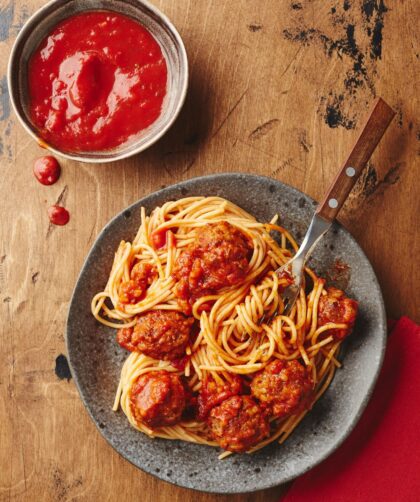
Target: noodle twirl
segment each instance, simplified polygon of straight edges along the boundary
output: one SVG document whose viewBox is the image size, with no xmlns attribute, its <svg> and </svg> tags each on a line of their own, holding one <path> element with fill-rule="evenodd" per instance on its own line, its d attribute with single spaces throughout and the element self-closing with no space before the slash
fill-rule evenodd
<svg viewBox="0 0 420 502">
<path fill-rule="evenodd" d="M 337 357 L 341 342 L 351 331 L 357 312 L 357 302 L 346 297 L 342 291 L 326 287 L 325 280 L 306 267 L 306 281 L 290 314 L 283 315 L 282 291 L 289 283 L 291 277 L 274 273 L 277 268 L 287 262 L 297 249 L 297 244 L 287 230 L 277 224 L 277 217 L 265 225 L 231 202 L 219 197 L 189 197 L 155 208 L 148 217 L 142 209 L 140 228 L 133 242 L 120 242 L 106 287 L 92 299 L 92 313 L 99 322 L 118 330 L 117 341 L 131 352 L 123 366 L 114 406 L 115 411 L 120 405 L 133 427 L 150 436 L 220 446 L 228 452 L 255 451 L 273 441 L 283 442 L 329 385 L 339 364 Z M 277 316 L 268 325 L 263 322 L 276 312 Z"/>
</svg>

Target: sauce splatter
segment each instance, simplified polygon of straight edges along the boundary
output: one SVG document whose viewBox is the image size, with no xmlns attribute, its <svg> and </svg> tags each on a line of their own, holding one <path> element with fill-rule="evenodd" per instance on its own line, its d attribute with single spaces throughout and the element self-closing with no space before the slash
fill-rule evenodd
<svg viewBox="0 0 420 502">
<path fill-rule="evenodd" d="M 330 270 L 327 271 L 326 278 L 328 283 L 338 288 L 343 290 L 347 289 L 350 281 L 351 275 L 351 270 L 349 265 L 339 259 L 336 259 Z"/>
<path fill-rule="evenodd" d="M 70 214 L 69 213 L 64 207 L 57 205 L 52 205 L 48 210 L 48 214 L 50 221 L 52 224 L 62 226 L 67 224 L 70 218 Z"/>
<path fill-rule="evenodd" d="M 61 173 L 61 169 L 59 163 L 54 157 L 50 156 L 44 156 L 37 159 L 34 164 L 33 171 L 36 178 L 41 184 L 46 185 L 51 185 L 57 182 L 59 178 Z"/>
</svg>

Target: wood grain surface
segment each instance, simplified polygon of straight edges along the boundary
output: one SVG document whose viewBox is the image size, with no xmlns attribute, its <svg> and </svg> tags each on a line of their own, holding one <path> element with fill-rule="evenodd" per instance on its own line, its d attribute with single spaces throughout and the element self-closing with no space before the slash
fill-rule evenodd
<svg viewBox="0 0 420 502">
<path fill-rule="evenodd" d="M 287 486 L 247 496 L 223 497 L 189 491 L 155 480 L 119 457 L 97 432 L 84 409 L 66 367 L 64 331 L 68 303 L 83 260 L 101 228 L 116 213 L 149 192 L 186 178 L 215 172 L 238 171 L 268 175 L 292 185 L 319 200 L 355 140 L 360 121 L 375 96 L 381 95 L 398 113 L 339 217 L 360 243 L 373 264 L 383 290 L 389 317 L 405 314 L 418 319 L 419 241 L 419 142 L 418 101 L 419 59 L 418 30 L 420 3 L 416 0 L 229 0 L 155 0 L 155 4 L 172 19 L 184 39 L 189 56 L 191 79 L 186 104 L 174 127 L 159 143 L 140 156 L 111 165 L 88 165 L 62 160 L 63 173 L 58 183 L 50 188 L 39 185 L 32 174 L 33 161 L 45 152 L 23 131 L 10 109 L 5 75 L 8 56 L 14 39 L 26 18 L 44 3 L 40 0 L 0 1 L 0 149 L 1 153 L 0 238 L 0 311 L 0 500 L 77 501 L 207 502 L 244 501 L 268 502 L 278 500 Z M 68 226 L 49 228 L 46 209 L 60 197 L 72 215 Z"/>
</svg>

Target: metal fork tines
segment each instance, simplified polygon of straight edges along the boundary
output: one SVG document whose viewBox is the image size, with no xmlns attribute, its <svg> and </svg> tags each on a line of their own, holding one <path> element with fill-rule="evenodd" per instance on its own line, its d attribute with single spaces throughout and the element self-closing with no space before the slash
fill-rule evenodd
<svg viewBox="0 0 420 502">
<path fill-rule="evenodd" d="M 286 272 L 290 277 L 291 283 L 286 287 L 282 293 L 284 308 L 282 315 L 288 316 L 292 310 L 299 294 L 300 289 L 304 279 L 304 270 L 305 264 L 310 254 L 318 241 L 327 231 L 332 223 L 315 213 L 302 243 L 295 256 L 274 272 L 279 276 Z M 258 324 L 270 324 L 279 314 L 278 308 L 275 312 L 268 316 L 264 314 Z"/>
</svg>

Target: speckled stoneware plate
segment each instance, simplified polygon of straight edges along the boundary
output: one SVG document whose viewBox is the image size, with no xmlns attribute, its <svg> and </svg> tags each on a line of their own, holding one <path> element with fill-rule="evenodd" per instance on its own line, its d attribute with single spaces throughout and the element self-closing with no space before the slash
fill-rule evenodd
<svg viewBox="0 0 420 502">
<path fill-rule="evenodd" d="M 340 279 L 345 281 L 346 292 L 359 302 L 360 311 L 353 335 L 346 341 L 342 352 L 343 368 L 338 370 L 330 387 L 283 446 L 274 444 L 253 455 L 233 455 L 222 461 L 217 458 L 218 451 L 210 447 L 158 439 L 152 440 L 130 427 L 122 411 L 111 411 L 120 371 L 127 353 L 115 343 L 115 331 L 97 323 L 90 313 L 90 302 L 95 293 L 105 286 L 117 246 L 122 239 L 132 240 L 140 224 L 140 209 L 143 205 L 148 212 L 166 201 L 192 195 L 218 195 L 226 198 L 240 206 L 262 221 L 269 221 L 275 213 L 279 213 L 282 224 L 301 241 L 313 212 L 316 202 L 295 189 L 269 178 L 243 174 L 222 174 L 193 179 L 164 189 L 143 198 L 118 215 L 103 229 L 89 253 L 75 288 L 69 311 L 67 327 L 67 346 L 72 373 L 84 404 L 100 432 L 116 451 L 139 468 L 164 480 L 182 486 L 204 491 L 224 493 L 239 493 L 263 489 L 286 482 L 308 470 L 324 459 L 341 444 L 358 420 L 369 399 L 382 361 L 386 340 L 386 321 L 382 296 L 373 270 L 361 248 L 344 228 L 336 223 L 318 246 L 311 260 L 311 266 L 322 276 L 331 277 L 337 259 L 349 265 L 348 274 Z"/>
</svg>

